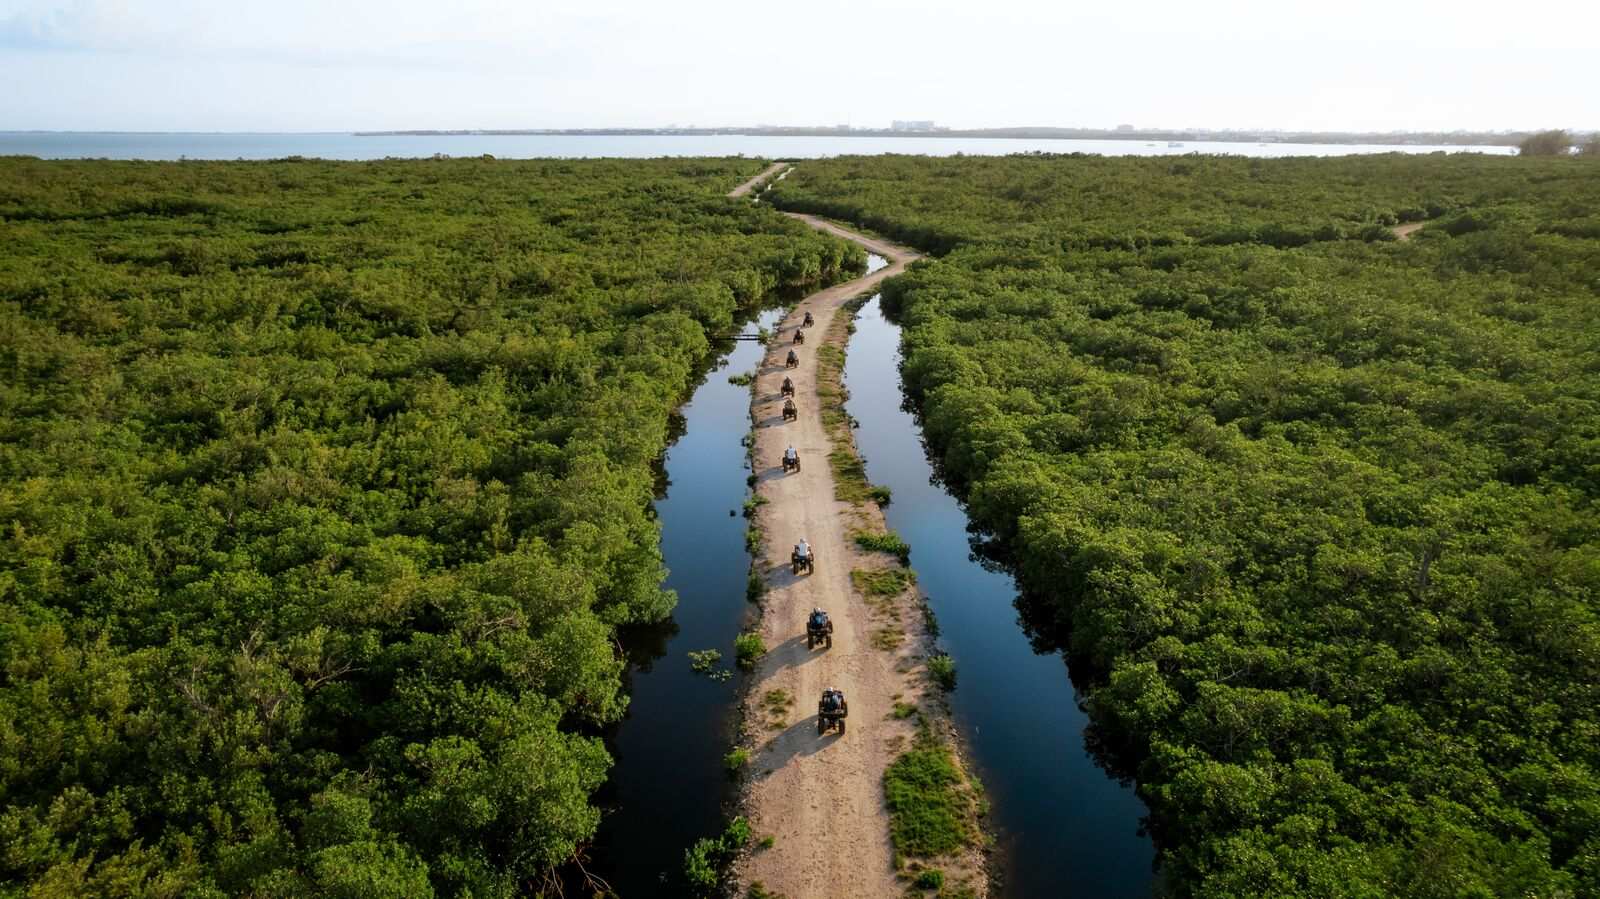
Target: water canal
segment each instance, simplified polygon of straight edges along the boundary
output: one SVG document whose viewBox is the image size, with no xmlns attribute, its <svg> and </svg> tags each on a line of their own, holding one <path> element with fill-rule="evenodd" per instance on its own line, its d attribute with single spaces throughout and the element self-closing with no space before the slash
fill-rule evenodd
<svg viewBox="0 0 1600 899">
<path fill-rule="evenodd" d="M 956 660 L 960 680 L 952 699 L 957 723 L 990 799 L 999 842 L 1000 896 L 1075 895 L 1115 897 L 1149 897 L 1155 881 L 1152 845 L 1140 827 L 1145 808 L 1128 785 L 1107 774 L 1084 743 L 1087 722 L 1060 654 L 1036 652 L 1018 619 L 1015 583 L 1009 575 L 977 561 L 962 506 L 939 482 L 922 443 L 920 425 L 904 401 L 899 374 L 900 328 L 885 318 L 875 297 L 857 315 L 845 369 L 849 413 L 860 423 L 855 435 L 871 481 L 892 488 L 887 523 L 913 546 L 912 562 L 941 627 L 941 644 Z M 728 383 L 727 375 L 754 369 L 764 348 L 746 341 L 727 351 L 681 410 L 681 433 L 666 453 L 656 509 L 662 528 L 662 549 L 679 602 L 669 622 L 623 634 L 629 667 L 630 714 L 606 738 L 617 764 L 596 801 L 607 811 L 586 866 L 625 898 L 682 895 L 679 875 L 685 850 L 695 839 L 721 831 L 733 789 L 720 761 L 732 743 L 732 719 L 741 677 L 718 680 L 690 670 L 690 650 L 721 649 L 723 669 L 731 669 L 731 644 L 750 614 L 744 587 L 749 560 L 743 544 L 746 519 L 736 513 L 748 494 L 744 438 L 749 428 L 749 388 Z M 762 312 L 754 326 L 771 327 L 782 311 Z M 872 255 L 869 272 L 885 263 Z"/>
<path fill-rule="evenodd" d="M 965 510 L 938 480 L 926 452 L 915 415 L 907 409 L 899 375 L 900 328 L 883 316 L 875 297 L 860 310 L 848 348 L 845 382 L 850 394 L 847 410 L 860 423 L 855 436 L 871 482 L 891 487 L 893 500 L 885 510 L 888 524 L 912 546 L 911 563 L 935 613 L 941 632 L 940 643 L 956 662 L 959 682 L 952 698 L 955 720 L 990 799 L 992 822 L 999 834 L 1000 896 L 1149 897 L 1154 886 L 1153 846 L 1140 827 L 1146 809 L 1131 787 L 1108 775 L 1085 745 L 1086 719 L 1060 653 L 1036 653 L 1018 619 L 1016 586 L 1009 574 L 982 565 L 973 554 Z"/>
<path fill-rule="evenodd" d="M 725 353 L 680 411 L 680 434 L 665 454 L 655 510 L 662 527 L 662 550 L 669 573 L 665 586 L 677 592 L 679 600 L 670 620 L 654 627 L 628 629 L 620 636 L 628 658 L 629 713 L 606 739 L 616 764 L 596 800 L 605 813 L 587 868 L 605 880 L 624 899 L 676 895 L 685 851 L 697 838 L 719 834 L 732 787 L 721 760 L 732 744 L 732 716 L 741 678 L 719 680 L 691 670 L 688 652 L 715 648 L 724 655 L 718 668 L 732 670 L 734 640 L 750 611 L 745 595 L 749 558 L 744 546 L 745 517 L 729 513 L 740 509 L 748 493 L 746 452 L 741 440 L 749 433 L 750 388 L 729 383 L 728 375 L 754 369 L 766 348 L 744 340 Z M 774 308 L 761 313 L 752 327 L 771 327 L 783 312 Z"/>
</svg>

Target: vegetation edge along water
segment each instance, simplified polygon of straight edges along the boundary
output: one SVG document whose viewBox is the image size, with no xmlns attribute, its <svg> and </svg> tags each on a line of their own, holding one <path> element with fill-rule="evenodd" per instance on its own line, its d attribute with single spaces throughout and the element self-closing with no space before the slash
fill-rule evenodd
<svg viewBox="0 0 1600 899">
<path fill-rule="evenodd" d="M 852 221 L 940 254 L 885 287 L 884 300 L 904 326 L 904 375 L 933 450 L 997 552 L 1020 571 L 1023 621 L 1043 647 L 1062 646 L 1083 662 L 1094 744 L 1114 768 L 1135 776 L 1151 810 L 1167 888 L 1180 895 L 1577 895 L 1600 892 L 1599 663 L 1600 523 L 1600 407 L 1594 285 L 1600 282 L 1600 176 L 1590 159 L 1397 158 L 1245 160 L 1199 157 L 1153 160 L 1039 156 L 998 159 L 846 158 L 809 163 L 767 194 L 775 206 Z M 1409 241 L 1396 244 L 1388 228 L 1403 220 L 1425 223 Z"/>
<path fill-rule="evenodd" d="M 625 711 L 613 628 L 670 613 L 649 501 L 669 415 L 735 310 L 782 284 L 815 283 L 862 264 L 861 250 L 720 194 L 759 165 L 755 160 L 130 163 L 0 159 L 0 445 L 4 539 L 0 544 L 0 885 L 43 897 L 109 893 L 410 896 L 536 892 L 593 832 L 598 813 L 588 799 L 610 764 L 597 733 Z"/>
</svg>

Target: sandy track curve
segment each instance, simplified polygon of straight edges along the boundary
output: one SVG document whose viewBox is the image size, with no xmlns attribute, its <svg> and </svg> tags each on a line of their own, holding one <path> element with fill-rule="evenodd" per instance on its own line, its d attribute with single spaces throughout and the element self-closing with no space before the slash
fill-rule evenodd
<svg viewBox="0 0 1600 899">
<path fill-rule="evenodd" d="M 758 174 L 732 190 L 727 196 L 734 198 L 745 196 L 772 176 L 789 167 L 790 163 L 780 162 L 774 162 Z"/>
<path fill-rule="evenodd" d="M 834 480 L 827 459 L 832 448 L 818 409 L 816 352 L 840 308 L 903 270 L 919 253 L 797 213 L 791 217 L 859 244 L 890 261 L 884 269 L 808 296 L 782 323 L 757 374 L 751 407 L 756 429 L 755 456 L 756 492 L 767 501 L 757 516 L 767 538 L 756 564 L 769 585 L 760 630 L 770 652 L 759 661 L 745 704 L 746 731 L 754 748 L 745 807 L 755 835 L 775 837 L 773 848 L 755 851 L 739 868 L 740 888 L 756 881 L 787 899 L 896 896 L 904 890 L 895 877 L 882 784 L 883 772 L 913 733 L 910 723 L 887 719 L 896 697 L 915 702 L 921 681 L 904 663 L 906 654 L 873 648 L 871 613 L 852 592 L 849 571 L 883 565 L 882 557 L 869 558 L 855 549 L 848 533 L 866 512 L 834 499 Z M 817 735 L 816 702 L 825 686 L 843 689 L 851 705 L 846 734 Z M 815 605 L 827 609 L 835 624 L 833 648 L 806 649 L 804 618 Z M 792 576 L 788 552 L 803 535 L 815 546 L 818 562 L 815 574 Z M 779 387 L 786 374 L 795 380 L 799 419 L 783 423 Z M 780 456 L 790 443 L 798 449 L 804 465 L 800 473 L 782 474 Z M 804 345 L 795 348 L 792 337 L 807 310 L 816 318 Z M 764 701 L 776 689 L 793 699 L 787 710 L 774 716 Z M 798 369 L 785 369 L 782 362 L 792 347 L 802 359 Z"/>
</svg>

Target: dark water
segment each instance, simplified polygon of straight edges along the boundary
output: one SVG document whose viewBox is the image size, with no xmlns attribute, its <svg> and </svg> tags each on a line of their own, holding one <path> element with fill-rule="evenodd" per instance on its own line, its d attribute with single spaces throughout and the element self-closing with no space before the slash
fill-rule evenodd
<svg viewBox="0 0 1600 899">
<path fill-rule="evenodd" d="M 1018 619 L 1016 586 L 1008 574 L 986 569 L 972 557 L 966 515 L 955 499 L 935 481 L 914 415 L 904 410 L 899 371 L 899 328 L 883 318 L 876 297 L 862 309 L 850 342 L 845 373 L 849 412 L 861 423 L 855 435 L 872 483 L 890 486 L 894 496 L 886 511 L 888 524 L 912 545 L 912 564 L 937 616 L 943 646 L 957 662 L 958 684 L 952 699 L 956 718 L 992 803 L 992 817 L 1000 835 L 1003 897 L 1147 897 L 1154 887 L 1152 843 L 1139 830 L 1146 809 L 1131 788 L 1108 776 L 1085 747 L 1086 720 L 1060 654 L 1036 654 Z"/>
<path fill-rule="evenodd" d="M 700 837 L 717 835 L 725 824 L 723 805 L 732 791 L 720 760 L 732 747 L 731 716 L 740 678 L 719 682 L 691 671 L 687 651 L 714 648 L 723 652 L 722 668 L 733 668 L 733 642 L 748 612 L 745 590 L 749 559 L 744 547 L 745 518 L 728 512 L 740 509 L 748 493 L 746 455 L 741 440 L 749 432 L 749 388 L 728 384 L 728 375 L 753 370 L 764 351 L 758 343 L 741 342 L 724 357 L 726 367 L 712 371 L 681 410 L 683 432 L 666 453 L 664 496 L 654 504 L 662 527 L 662 548 L 670 573 L 665 584 L 679 594 L 671 621 L 658 627 L 632 629 L 621 636 L 630 658 L 630 704 L 628 716 L 607 740 L 616 761 L 611 778 L 595 799 L 607 811 L 586 868 L 606 880 L 625 899 L 674 895 L 685 849 Z M 763 312 L 755 326 L 772 326 L 782 310 Z"/>
<path fill-rule="evenodd" d="M 550 158 L 728 156 L 740 155 L 763 158 L 816 158 L 849 154 L 994 155 L 1029 152 L 1117 155 L 1176 155 L 1199 152 L 1265 157 L 1345 155 L 1379 153 L 1477 152 L 1502 155 L 1516 152 L 1513 147 L 1314 144 L 1262 144 L 1208 141 L 1169 147 L 1166 143 L 1131 140 L 1075 140 L 980 138 L 717 135 L 393 135 L 363 137 L 347 133 L 224 133 L 0 132 L 0 155 L 31 155 L 43 158 L 180 159 L 268 159 L 292 156 L 347 160 L 446 155 L 465 157 L 489 154 L 502 158 Z"/>
</svg>

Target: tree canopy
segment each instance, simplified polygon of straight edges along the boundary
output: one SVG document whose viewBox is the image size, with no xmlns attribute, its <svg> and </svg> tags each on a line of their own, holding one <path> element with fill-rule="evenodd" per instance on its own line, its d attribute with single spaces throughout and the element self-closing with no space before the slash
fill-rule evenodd
<svg viewBox="0 0 1600 899">
<path fill-rule="evenodd" d="M 860 250 L 721 193 L 760 168 L 756 161 L 52 162 L 0 159 L 0 678 L 0 894 L 42 896 L 506 896 L 523 894 L 594 832 L 599 813 L 589 800 L 611 763 L 595 731 L 625 711 L 614 627 L 664 618 L 671 608 L 649 502 L 670 413 L 708 363 L 709 337 L 776 286 L 828 279 L 865 262 Z"/>
<path fill-rule="evenodd" d="M 1557 156 L 1569 154 L 1574 144 L 1573 138 L 1567 131 L 1558 129 L 1538 132 L 1523 139 L 1518 146 L 1520 155 L 1525 156 Z"/>
<path fill-rule="evenodd" d="M 1108 765 L 1137 778 L 1171 889 L 1184 896 L 1547 896 L 1600 894 L 1600 218 L 1600 179 L 1586 162 L 1441 155 L 1314 159 L 1021 157 L 837 159 L 806 163 L 769 194 L 781 206 L 848 219 L 941 254 L 885 285 L 885 306 L 903 322 L 903 375 L 933 454 L 999 555 L 1019 571 L 1023 618 L 1041 647 L 1068 649 Z M 1426 227 L 1398 242 L 1391 226 L 1415 220 Z"/>
</svg>

